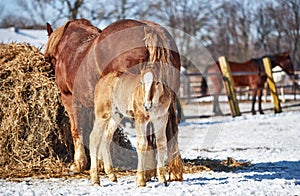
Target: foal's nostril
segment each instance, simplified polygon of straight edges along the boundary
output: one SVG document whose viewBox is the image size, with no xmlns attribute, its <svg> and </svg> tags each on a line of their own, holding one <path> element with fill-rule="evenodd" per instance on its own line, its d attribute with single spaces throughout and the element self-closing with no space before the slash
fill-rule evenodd
<svg viewBox="0 0 300 196">
<path fill-rule="evenodd" d="M 152 107 L 152 102 L 145 102 L 143 105 L 144 109 L 148 112 Z"/>
</svg>

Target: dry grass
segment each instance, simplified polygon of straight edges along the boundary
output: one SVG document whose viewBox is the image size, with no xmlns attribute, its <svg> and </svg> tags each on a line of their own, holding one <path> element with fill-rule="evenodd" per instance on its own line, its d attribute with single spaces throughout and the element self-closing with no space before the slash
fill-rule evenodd
<svg viewBox="0 0 300 196">
<path fill-rule="evenodd" d="M 53 173 L 53 168 L 63 168 L 63 163 L 71 162 L 73 151 L 72 146 L 72 142 L 69 130 L 69 120 L 60 101 L 59 93 L 54 80 L 54 76 L 50 64 L 46 63 L 42 54 L 38 49 L 28 44 L 23 44 L 14 43 L 10 44 L 0 44 L 0 122 L 1 126 L 0 133 L 0 160 L 1 178 L 17 175 L 26 171 L 26 173 Z"/>
</svg>

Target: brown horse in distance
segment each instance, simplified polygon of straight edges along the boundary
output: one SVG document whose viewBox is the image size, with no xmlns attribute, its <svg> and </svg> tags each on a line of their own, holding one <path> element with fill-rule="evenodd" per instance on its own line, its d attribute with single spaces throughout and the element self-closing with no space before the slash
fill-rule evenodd
<svg viewBox="0 0 300 196">
<path fill-rule="evenodd" d="M 256 114 L 255 108 L 256 96 L 258 96 L 258 110 L 260 114 L 263 114 L 262 105 L 262 93 L 267 77 L 265 73 L 262 59 L 265 57 L 269 57 L 271 61 L 272 68 L 279 66 L 290 76 L 294 75 L 294 70 L 292 62 L 288 52 L 284 52 L 278 54 L 265 56 L 261 58 L 255 58 L 245 62 L 240 63 L 236 62 L 229 62 L 230 67 L 232 74 L 234 85 L 237 87 L 245 87 L 249 86 L 252 91 L 252 106 L 251 110 L 252 114 Z M 213 104 L 213 112 L 217 115 L 222 115 L 222 112 L 220 108 L 218 98 L 223 88 L 223 78 L 220 72 L 220 65 L 218 61 L 214 64 L 208 66 L 205 72 L 206 78 L 211 82 L 213 90 L 214 95 Z"/>
<path fill-rule="evenodd" d="M 172 77 L 172 81 L 167 81 L 173 91 L 172 96 L 172 102 L 168 111 L 168 120 L 166 133 L 168 142 L 167 147 L 170 175 L 170 180 L 182 180 L 182 162 L 178 147 L 178 129 L 175 99 L 179 84 L 180 57 L 175 42 L 169 33 L 160 26 L 151 22 L 130 20 L 123 20 L 113 23 L 101 31 L 94 27 L 96 33 L 90 34 L 86 33 L 88 27 L 80 26 L 76 28 L 77 23 L 82 23 L 82 20 L 71 20 L 62 27 L 54 31 L 49 26 L 48 33 L 50 35 L 45 55 L 55 66 L 56 78 L 59 88 L 61 92 L 64 105 L 71 105 L 65 108 L 70 116 L 74 118 L 71 126 L 75 149 L 74 162 L 71 168 L 75 171 L 81 171 L 85 169 L 86 165 L 86 156 L 83 150 L 84 143 L 83 136 L 86 131 L 80 121 L 85 117 L 80 114 L 82 108 L 94 109 L 94 94 L 95 86 L 100 78 L 111 72 L 118 71 L 125 72 L 130 69 L 134 72 L 138 71 L 140 66 L 149 61 L 149 59 L 154 58 L 154 62 L 158 61 L 157 57 L 166 56 L 162 53 L 169 53 L 170 64 L 166 65 L 173 67 L 175 71 L 171 72 Z M 87 47 L 81 47 L 82 43 Z M 155 54 L 155 56 L 150 56 L 150 54 Z M 76 149 L 76 145 L 81 147 Z"/>
</svg>

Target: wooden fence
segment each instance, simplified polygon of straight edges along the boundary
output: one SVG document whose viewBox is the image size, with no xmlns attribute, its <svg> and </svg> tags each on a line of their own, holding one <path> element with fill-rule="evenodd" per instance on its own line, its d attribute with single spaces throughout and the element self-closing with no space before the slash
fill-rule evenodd
<svg viewBox="0 0 300 196">
<path fill-rule="evenodd" d="M 206 76 L 200 73 L 183 73 L 181 79 L 180 98 L 183 103 L 199 102 L 202 99 L 213 96 L 213 92 L 209 91 L 206 95 L 203 91 L 201 85 L 202 85 L 202 81 Z M 284 97 L 288 96 L 293 98 L 294 101 L 296 99 L 296 95 L 300 95 L 300 90 L 298 89 L 294 90 L 295 87 L 290 77 L 286 76 L 284 80 L 280 83 L 276 83 L 276 87 L 277 91 L 281 96 L 281 101 L 285 101 Z M 238 101 L 248 101 L 250 97 L 251 93 L 251 89 L 246 87 L 244 88 L 239 87 L 234 89 L 237 96 Z M 264 97 L 263 99 L 266 103 L 267 99 L 267 95 L 270 95 L 270 90 L 268 86 L 269 85 L 265 85 L 264 92 Z M 254 72 L 235 72 L 231 75 L 242 75 L 259 74 Z M 299 85 L 300 75 L 300 71 L 295 71 L 295 80 Z M 220 95 L 221 96 L 227 96 L 225 87 Z M 220 73 L 209 73 L 214 74 L 220 75 Z M 285 94 L 283 96 L 280 94 Z"/>
</svg>

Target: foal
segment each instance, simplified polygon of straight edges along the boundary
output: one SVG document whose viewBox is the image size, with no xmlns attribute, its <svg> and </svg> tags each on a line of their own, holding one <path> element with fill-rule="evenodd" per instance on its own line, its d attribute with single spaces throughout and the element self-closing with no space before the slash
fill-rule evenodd
<svg viewBox="0 0 300 196">
<path fill-rule="evenodd" d="M 154 169 L 149 163 L 149 154 L 154 154 L 147 150 L 147 127 L 148 123 L 152 122 L 156 139 L 157 153 L 157 172 L 158 180 L 166 185 L 166 181 L 164 167 L 164 157 L 167 145 L 166 131 L 166 127 L 168 119 L 168 110 L 170 106 L 172 98 L 171 93 L 171 89 L 164 84 L 158 76 L 160 75 L 153 66 L 142 70 L 140 75 L 120 72 L 111 72 L 99 80 L 95 89 L 95 121 L 93 130 L 90 136 L 90 145 L 91 167 L 90 175 L 92 184 L 101 185 L 97 174 L 98 170 L 97 159 L 103 159 L 105 171 L 113 182 L 118 180 L 114 174 L 110 152 L 110 145 L 114 133 L 119 124 L 124 116 L 134 118 L 137 137 L 138 164 L 137 168 L 136 181 L 138 186 L 146 186 L 146 179 L 145 174 L 146 170 Z"/>
</svg>

